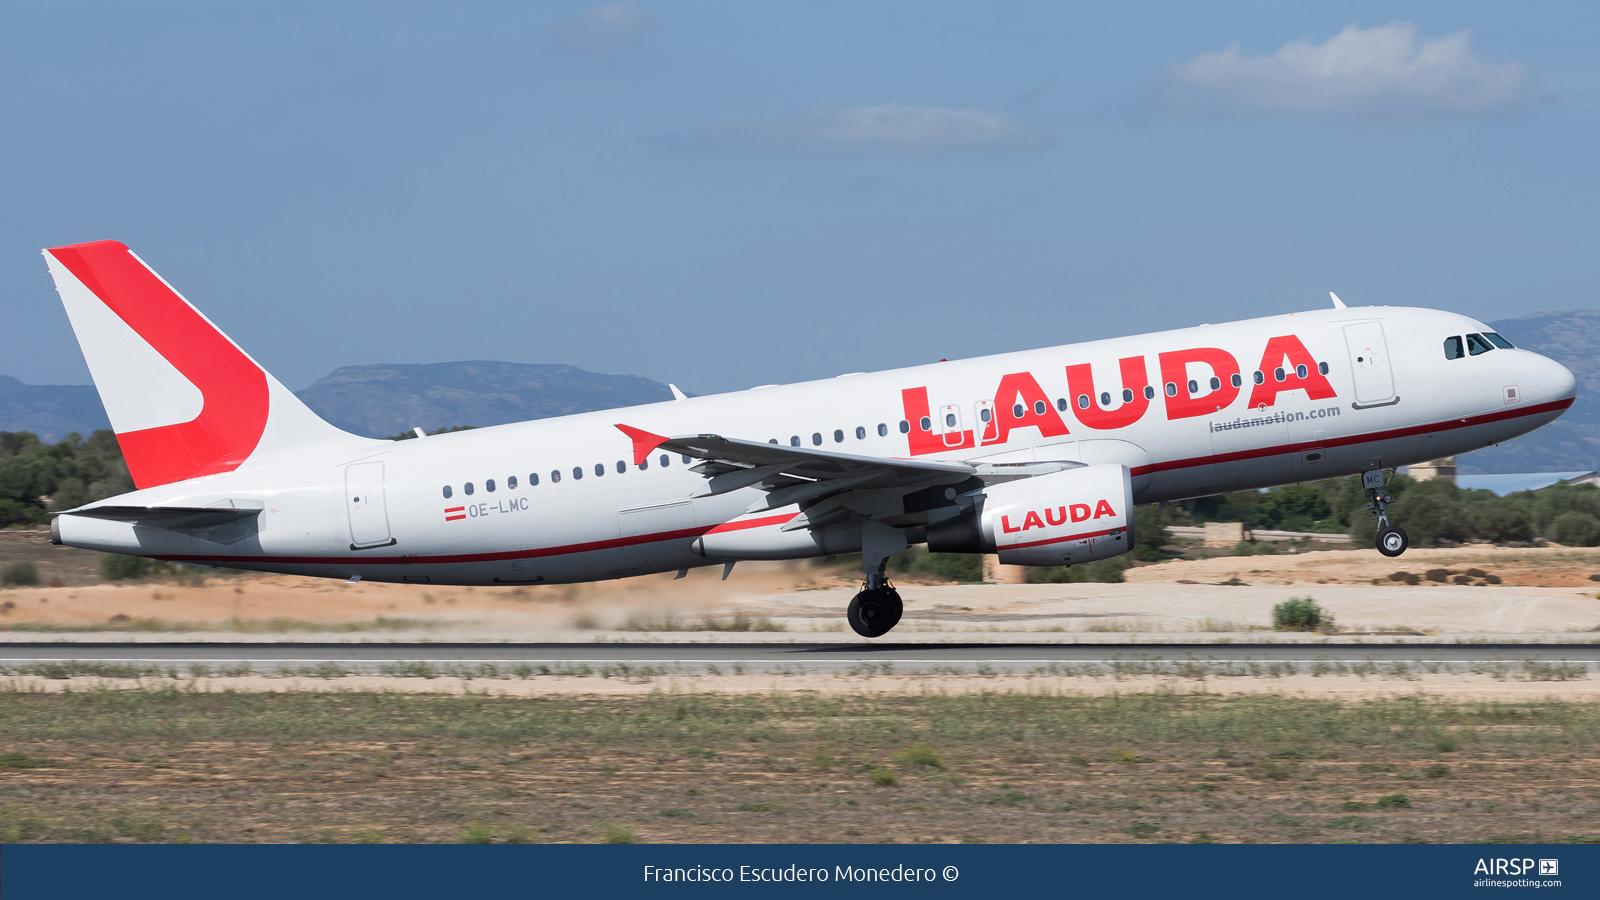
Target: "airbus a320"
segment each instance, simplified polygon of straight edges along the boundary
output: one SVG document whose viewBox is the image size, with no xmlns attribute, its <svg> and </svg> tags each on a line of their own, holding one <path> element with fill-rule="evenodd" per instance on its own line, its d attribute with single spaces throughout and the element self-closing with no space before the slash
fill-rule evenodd
<svg viewBox="0 0 1600 900">
<path fill-rule="evenodd" d="M 669 401 L 398 441 L 359 437 L 324 422 L 124 245 L 105 241 L 50 248 L 43 253 L 138 490 L 58 514 L 50 526 L 58 544 L 187 564 L 383 582 L 468 585 L 518 585 L 584 582 L 734 563 L 862 553 L 863 586 L 845 610 L 850 627 L 866 638 L 883 636 L 899 622 L 904 602 L 885 574 L 889 557 L 917 543 L 939 552 L 996 554 L 1005 565 L 1070 566 L 1123 554 L 1134 548 L 1134 505 L 1360 474 L 1378 524 L 1377 550 L 1392 557 L 1405 552 L 1408 537 L 1388 520 L 1387 472 L 1506 441 L 1556 419 L 1575 401 L 1575 376 L 1558 362 L 1516 347 L 1479 321 L 1445 311 L 1404 307 L 1331 308 L 721 394 Z"/>
</svg>

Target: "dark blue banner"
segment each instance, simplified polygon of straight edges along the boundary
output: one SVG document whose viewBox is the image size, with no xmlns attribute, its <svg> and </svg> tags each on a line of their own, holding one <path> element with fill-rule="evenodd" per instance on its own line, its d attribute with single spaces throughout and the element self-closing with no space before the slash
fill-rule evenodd
<svg viewBox="0 0 1600 900">
<path fill-rule="evenodd" d="M 246 900 L 346 898 L 613 896 L 639 897 L 856 896 L 996 897 L 996 891 L 1044 896 L 1376 898 L 1490 897 L 1556 891 L 1556 897 L 1600 894 L 1600 845 L 1443 845 L 1439 846 L 1089 845 L 890 845 L 376 846 L 247 845 L 163 846 L 6 845 L 0 852 L 0 890 L 6 900 L 73 900 L 77 898 Z"/>
</svg>

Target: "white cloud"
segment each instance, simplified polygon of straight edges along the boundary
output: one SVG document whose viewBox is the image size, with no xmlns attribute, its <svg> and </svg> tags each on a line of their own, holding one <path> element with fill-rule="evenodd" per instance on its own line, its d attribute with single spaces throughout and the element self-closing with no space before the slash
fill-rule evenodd
<svg viewBox="0 0 1600 900">
<path fill-rule="evenodd" d="M 1430 119 L 1503 114 L 1525 107 L 1536 99 L 1532 69 L 1521 63 L 1485 63 L 1470 48 L 1471 31 L 1418 41 L 1415 23 L 1393 23 L 1364 30 L 1353 24 L 1318 46 L 1304 40 L 1287 43 L 1270 56 L 1248 57 L 1235 45 L 1219 52 L 1205 53 L 1170 69 L 1169 103 L 1177 111 L 1361 119 Z"/>
<path fill-rule="evenodd" d="M 590 9 L 573 19 L 561 21 L 551 28 L 551 33 L 559 41 L 576 45 L 593 50 L 609 50 L 619 48 L 630 35 L 647 30 L 653 25 L 653 21 L 639 4 L 631 0 L 622 1 Z"/>
<path fill-rule="evenodd" d="M 1048 143 L 1048 136 L 1040 130 L 1018 123 L 1006 114 L 967 109 L 885 104 L 861 107 L 812 109 L 788 119 L 723 126 L 713 130 L 712 138 L 727 144 L 802 155 L 866 154 L 916 156 L 966 152 L 1003 152 L 1035 149 Z"/>
</svg>

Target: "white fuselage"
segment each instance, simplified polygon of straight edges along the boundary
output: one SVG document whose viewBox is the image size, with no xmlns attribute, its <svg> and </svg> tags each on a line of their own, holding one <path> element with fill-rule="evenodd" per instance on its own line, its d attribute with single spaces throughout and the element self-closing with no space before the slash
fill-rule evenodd
<svg viewBox="0 0 1600 900">
<path fill-rule="evenodd" d="M 468 584 L 580 582 L 713 564 L 693 548 L 700 534 L 739 517 L 759 493 L 753 488 L 690 500 L 705 481 L 683 457 L 656 450 L 641 468 L 619 423 L 661 435 L 709 434 L 842 451 L 861 456 L 989 461 L 1067 460 L 1128 466 L 1136 501 L 1144 503 L 1315 480 L 1464 453 L 1525 433 L 1560 416 L 1575 396 L 1571 372 L 1541 355 L 1510 348 L 1447 360 L 1441 344 L 1449 337 L 1490 330 L 1463 315 L 1415 308 L 1340 308 L 1148 334 L 499 426 L 397 442 L 346 437 L 321 447 L 253 458 L 235 471 L 168 484 L 105 501 L 146 506 L 261 506 L 250 528 L 201 536 L 75 516 L 61 516 L 60 538 L 72 546 L 210 565 L 370 580 Z M 1262 360 L 1270 341 L 1290 335 L 1311 359 L 1304 377 L 1295 372 L 1293 357 Z M 1272 402 L 1251 407 L 1260 368 Z M 1122 376 L 1142 367 L 1154 398 Z M 1242 386 L 1233 389 L 1226 359 L 1236 360 Z M 1325 388 L 1308 388 L 1325 365 Z"/>
</svg>

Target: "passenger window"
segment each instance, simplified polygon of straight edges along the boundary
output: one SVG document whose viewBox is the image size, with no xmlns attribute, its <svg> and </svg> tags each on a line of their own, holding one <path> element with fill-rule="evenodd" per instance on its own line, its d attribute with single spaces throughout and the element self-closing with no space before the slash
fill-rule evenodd
<svg viewBox="0 0 1600 900">
<path fill-rule="evenodd" d="M 1058 398 L 1056 402 L 1057 409 L 1064 412 L 1067 408 L 1067 402 L 1066 398 Z M 989 421 L 986 418 L 985 421 Z"/>
<path fill-rule="evenodd" d="M 1221 380 L 1214 376 L 1209 379 L 1209 384 L 1212 391 L 1220 390 L 1221 385 Z"/>
<path fill-rule="evenodd" d="M 1046 404 L 1041 400 L 1039 401 L 1035 401 L 1034 406 L 1034 411 L 1036 415 L 1044 416 L 1046 409 Z"/>
<path fill-rule="evenodd" d="M 561 480 L 561 474 L 559 470 L 553 470 L 550 475 L 551 483 L 559 483 Z"/>
<path fill-rule="evenodd" d="M 487 492 L 494 492 L 496 488 L 495 481 L 492 479 L 488 479 L 485 484 L 485 488 Z"/>
<path fill-rule="evenodd" d="M 904 434 L 909 432 L 909 423 L 905 420 L 901 420 L 898 427 L 900 432 Z"/>
<path fill-rule="evenodd" d="M 777 445 L 779 442 L 778 440 L 774 438 L 775 439 L 769 439 L 769 444 Z"/>
<path fill-rule="evenodd" d="M 594 466 L 595 475 L 598 477 L 603 476 L 605 472 L 605 468 L 604 464 L 597 463 Z"/>
<path fill-rule="evenodd" d="M 1156 395 L 1155 388 L 1149 385 L 1146 385 L 1143 392 L 1146 399 L 1147 400 L 1153 399 Z"/>
<path fill-rule="evenodd" d="M 451 498 L 453 493 L 451 486 L 447 485 L 443 487 L 443 497 L 447 499 Z"/>
<path fill-rule="evenodd" d="M 642 471 L 647 470 L 649 465 L 648 457 L 644 457 L 638 464 L 638 468 Z"/>
<path fill-rule="evenodd" d="M 1296 366 L 1296 374 L 1298 378 L 1303 379 L 1307 378 L 1309 373 L 1307 367 L 1303 364 L 1301 364 Z"/>
<path fill-rule="evenodd" d="M 795 435 L 790 437 L 790 446 L 797 447 L 801 446 L 800 436 Z"/>
<path fill-rule="evenodd" d="M 1023 405 L 1019 404 L 1015 404 L 1013 408 L 1013 417 L 1020 420 L 1025 414 L 1025 409 Z"/>
<path fill-rule="evenodd" d="M 877 427 L 878 436 L 885 437 L 888 432 L 887 425 L 881 422 Z"/>
<path fill-rule="evenodd" d="M 626 463 L 622 460 L 618 460 L 615 464 L 616 470 L 618 474 L 624 474 L 626 471 Z"/>
<path fill-rule="evenodd" d="M 1177 393 L 1177 385 L 1171 381 L 1165 384 L 1165 392 L 1168 397 L 1175 397 Z"/>
<path fill-rule="evenodd" d="M 1254 384 L 1259 385 L 1263 384 L 1265 379 L 1263 373 L 1258 370 L 1252 373 L 1252 379 Z"/>
<path fill-rule="evenodd" d="M 920 418 L 919 423 L 921 430 L 925 432 L 931 431 L 931 419 L 926 416 Z"/>
<path fill-rule="evenodd" d="M 1286 376 L 1285 370 L 1281 367 L 1277 367 L 1274 371 L 1274 377 L 1277 382 L 1282 382 L 1285 380 Z"/>
<path fill-rule="evenodd" d="M 1509 341 L 1499 334 L 1490 332 L 1483 335 L 1495 346 L 1502 349 L 1514 349 L 1514 347 Z"/>
<path fill-rule="evenodd" d="M 537 486 L 539 483 L 539 475 L 536 473 L 530 473 L 528 477 L 529 486 Z"/>
<path fill-rule="evenodd" d="M 844 431 L 836 429 L 834 433 L 834 439 L 836 443 L 840 443 L 844 441 Z"/>
<path fill-rule="evenodd" d="M 1242 376 L 1238 373 L 1233 373 L 1230 378 L 1231 387 L 1238 388 L 1242 386 Z"/>
<path fill-rule="evenodd" d="M 1090 401 L 1088 394 L 1080 394 L 1077 399 L 1077 404 L 1080 409 L 1088 409 Z"/>
<path fill-rule="evenodd" d="M 659 458 L 659 463 L 664 469 L 670 465 L 670 456 L 666 454 L 662 454 Z"/>
<path fill-rule="evenodd" d="M 682 461 L 686 465 L 690 463 L 692 459 L 689 455 L 681 455 Z"/>
<path fill-rule="evenodd" d="M 822 436 L 820 432 L 818 433 L 813 433 L 812 438 L 812 442 L 814 446 L 820 446 L 822 443 Z"/>
<path fill-rule="evenodd" d="M 1444 339 L 1444 355 L 1447 360 L 1451 360 L 1461 358 L 1465 355 L 1463 350 L 1462 341 L 1462 337 L 1455 336 Z"/>
<path fill-rule="evenodd" d="M 1132 390 L 1125 388 L 1122 392 L 1122 399 L 1124 403 L 1131 403 L 1134 399 L 1134 394 Z"/>
<path fill-rule="evenodd" d="M 517 488 L 518 484 L 518 480 L 516 476 L 509 476 L 507 479 L 507 488 L 513 490 Z"/>
<path fill-rule="evenodd" d="M 858 440 L 866 439 L 866 431 L 865 427 L 859 426 L 855 430 L 855 435 Z"/>
<path fill-rule="evenodd" d="M 577 467 L 573 467 L 572 474 L 574 480 L 580 480 L 583 476 L 583 471 L 581 466 Z"/>
<path fill-rule="evenodd" d="M 1199 386 L 1196 380 L 1190 380 L 1187 384 L 1188 390 L 1191 396 L 1195 395 L 1199 393 Z"/>
<path fill-rule="evenodd" d="M 1327 362 L 1320 362 L 1318 365 L 1319 374 L 1326 375 L 1329 373 L 1329 366 Z"/>
<path fill-rule="evenodd" d="M 952 413 L 950 414 L 946 414 L 945 421 L 945 427 L 949 428 L 954 427 L 956 423 L 956 416 Z"/>
<path fill-rule="evenodd" d="M 469 496 L 473 495 L 474 491 L 474 485 L 470 482 L 464 484 L 464 493 Z"/>
<path fill-rule="evenodd" d="M 1102 406 L 1109 407 L 1111 400 L 1111 395 L 1107 392 L 1101 392 L 1100 401 Z"/>
<path fill-rule="evenodd" d="M 1467 348 L 1470 355 L 1474 356 L 1491 351 L 1495 348 L 1480 334 L 1473 333 L 1466 335 Z"/>
</svg>

